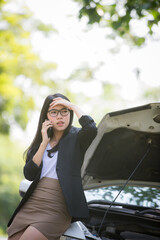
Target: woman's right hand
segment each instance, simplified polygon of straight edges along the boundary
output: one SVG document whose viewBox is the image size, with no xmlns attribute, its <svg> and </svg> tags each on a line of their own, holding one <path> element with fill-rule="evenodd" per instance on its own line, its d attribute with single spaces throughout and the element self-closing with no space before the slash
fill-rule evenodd
<svg viewBox="0 0 160 240">
<path fill-rule="evenodd" d="M 41 131 L 42 137 L 42 142 L 47 143 L 47 145 L 50 139 L 48 136 L 47 132 L 48 128 L 53 127 L 53 126 L 50 120 L 45 120 L 45 122 L 43 122 Z"/>
<path fill-rule="evenodd" d="M 42 135 L 42 141 L 37 151 L 33 157 L 33 160 L 39 167 L 40 165 L 41 164 L 44 152 L 50 139 L 48 136 L 47 131 L 49 127 L 53 127 L 53 126 L 49 120 L 45 120 L 42 125 L 41 133 Z"/>
</svg>

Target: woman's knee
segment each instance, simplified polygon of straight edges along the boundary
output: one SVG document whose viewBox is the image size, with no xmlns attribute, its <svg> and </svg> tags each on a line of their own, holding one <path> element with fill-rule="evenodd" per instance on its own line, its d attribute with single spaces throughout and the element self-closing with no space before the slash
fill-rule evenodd
<svg viewBox="0 0 160 240">
<path fill-rule="evenodd" d="M 27 239 L 34 240 L 47 240 L 47 238 L 38 230 L 34 227 L 30 226 L 25 230 L 25 231 L 19 240 L 29 240 Z"/>
<path fill-rule="evenodd" d="M 22 236 L 25 230 L 21 230 L 23 231 L 20 231 L 16 233 L 10 237 L 8 237 L 8 240 L 19 240 L 21 236 Z"/>
</svg>

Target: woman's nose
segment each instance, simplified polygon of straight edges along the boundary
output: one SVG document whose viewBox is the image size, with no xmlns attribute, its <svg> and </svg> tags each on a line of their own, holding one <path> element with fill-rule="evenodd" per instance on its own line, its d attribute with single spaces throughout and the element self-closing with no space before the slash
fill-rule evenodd
<svg viewBox="0 0 160 240">
<path fill-rule="evenodd" d="M 58 112 L 57 117 L 58 118 L 62 118 L 62 116 L 60 112 Z"/>
</svg>

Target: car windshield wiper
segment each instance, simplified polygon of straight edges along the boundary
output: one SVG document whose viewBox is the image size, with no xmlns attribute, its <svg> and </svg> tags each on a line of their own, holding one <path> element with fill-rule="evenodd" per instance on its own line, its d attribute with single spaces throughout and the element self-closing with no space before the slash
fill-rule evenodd
<svg viewBox="0 0 160 240">
<path fill-rule="evenodd" d="M 98 236 L 99 235 L 103 224 L 106 217 L 110 209 L 120 194 L 124 189 L 134 174 L 140 165 L 146 157 L 148 154 L 150 150 L 150 146 L 152 142 L 152 140 L 150 139 L 148 139 L 148 146 L 146 151 L 135 168 L 131 174 L 130 175 L 126 182 L 122 187 L 118 194 L 117 195 L 111 203 L 109 207 L 106 211 L 101 222 L 98 232 Z"/>
<path fill-rule="evenodd" d="M 136 215 L 140 216 L 144 216 L 144 215 L 148 217 L 156 219 L 160 219 L 160 210 L 156 209 L 145 209 L 147 210 L 137 211 L 136 210 Z"/>
</svg>

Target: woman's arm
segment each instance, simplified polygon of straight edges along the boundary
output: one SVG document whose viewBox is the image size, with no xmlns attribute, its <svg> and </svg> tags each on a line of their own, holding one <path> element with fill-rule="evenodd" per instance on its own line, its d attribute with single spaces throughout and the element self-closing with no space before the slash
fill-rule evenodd
<svg viewBox="0 0 160 240">
<path fill-rule="evenodd" d="M 50 105 L 52 108 L 56 106 L 57 105 L 62 105 L 71 110 L 75 113 L 77 117 L 82 128 L 79 132 L 78 135 L 78 137 L 80 144 L 85 152 L 86 148 L 87 149 L 97 134 L 97 128 L 95 123 L 93 119 L 89 116 L 85 115 L 85 114 L 81 109 L 80 107 L 66 100 L 59 97 L 54 99 Z"/>
<path fill-rule="evenodd" d="M 38 167 L 34 162 L 32 158 L 33 157 L 28 157 L 25 165 L 23 169 L 23 172 L 26 179 L 30 181 L 33 181 L 41 170 L 41 165 Z"/>
<path fill-rule="evenodd" d="M 59 97 L 54 99 L 53 98 L 52 104 L 51 102 L 50 107 L 54 108 L 56 105 L 62 105 L 71 110 L 75 113 L 78 119 L 79 119 L 84 115 L 86 114 L 76 105 L 70 102 L 65 99 L 63 99 Z"/>
<path fill-rule="evenodd" d="M 47 119 L 44 123 L 43 121 L 41 133 L 42 135 L 42 141 L 37 151 L 33 157 L 33 159 L 34 163 L 38 166 L 40 166 L 41 162 L 42 162 L 42 158 L 45 150 L 47 146 L 49 141 L 50 141 L 50 138 L 48 136 L 47 131 L 49 127 L 53 127 L 50 121 L 48 120 Z"/>
<path fill-rule="evenodd" d="M 41 165 L 44 152 L 47 146 L 50 139 L 49 138 L 47 134 L 47 131 L 49 127 L 52 127 L 51 121 L 47 120 L 42 124 L 42 128 L 41 132 L 42 136 L 42 141 L 36 152 L 32 153 L 29 153 L 27 157 L 26 163 L 24 167 L 24 174 L 25 178 L 32 181 L 37 175 L 41 169 Z"/>
<path fill-rule="evenodd" d="M 91 117 L 87 115 L 83 115 L 79 120 L 79 122 L 82 127 L 78 134 L 78 138 L 81 146 L 84 152 L 86 151 L 89 146 L 92 142 L 95 137 L 96 137 L 97 133 L 97 129 L 96 124 L 92 118 L 93 117 Z"/>
</svg>

